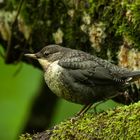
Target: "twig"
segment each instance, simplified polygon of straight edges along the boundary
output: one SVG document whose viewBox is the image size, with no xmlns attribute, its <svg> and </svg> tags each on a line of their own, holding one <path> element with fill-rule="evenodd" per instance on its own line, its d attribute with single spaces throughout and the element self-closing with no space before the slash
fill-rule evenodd
<svg viewBox="0 0 140 140">
<path fill-rule="evenodd" d="M 17 19 L 21 10 L 24 0 L 20 0 L 20 3 L 19 3 L 17 12 L 14 20 L 11 26 L 11 34 L 9 39 L 6 53 L 5 62 L 5 63 L 9 63 L 10 61 L 11 55 L 11 51 L 12 51 L 14 46 L 12 46 L 12 39 L 13 35 L 14 27 L 17 21 Z"/>
</svg>

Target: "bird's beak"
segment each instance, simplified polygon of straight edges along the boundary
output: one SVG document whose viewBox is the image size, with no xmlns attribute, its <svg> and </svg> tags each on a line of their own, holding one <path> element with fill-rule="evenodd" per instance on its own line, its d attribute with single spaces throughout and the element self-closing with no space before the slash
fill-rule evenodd
<svg viewBox="0 0 140 140">
<path fill-rule="evenodd" d="M 25 56 L 35 59 L 37 59 L 37 56 L 34 54 L 24 54 Z"/>
</svg>

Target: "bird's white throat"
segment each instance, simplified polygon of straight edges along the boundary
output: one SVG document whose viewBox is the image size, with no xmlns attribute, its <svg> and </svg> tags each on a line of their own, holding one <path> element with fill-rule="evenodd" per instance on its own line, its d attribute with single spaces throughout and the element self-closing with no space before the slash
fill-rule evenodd
<svg viewBox="0 0 140 140">
<path fill-rule="evenodd" d="M 43 59 L 38 59 L 39 62 L 45 71 L 47 68 L 48 68 L 51 63 L 52 62 L 47 61 L 49 60 Z"/>
</svg>

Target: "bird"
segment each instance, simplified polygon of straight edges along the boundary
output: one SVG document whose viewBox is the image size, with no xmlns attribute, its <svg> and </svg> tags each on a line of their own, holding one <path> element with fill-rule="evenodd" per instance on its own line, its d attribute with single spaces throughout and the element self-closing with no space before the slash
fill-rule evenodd
<svg viewBox="0 0 140 140">
<path fill-rule="evenodd" d="M 84 105 L 82 109 L 76 115 L 82 115 L 95 103 L 107 100 L 117 96 L 121 93 L 125 92 L 130 84 L 140 78 L 140 71 L 134 71 L 124 68 L 118 66 L 108 61 L 80 50 L 73 49 L 60 46 L 61 45 L 53 44 L 46 46 L 36 53 L 31 53 L 25 54 L 25 56 L 38 60 L 44 71 L 44 78 L 46 83 L 52 92 L 59 97 L 71 102 Z"/>
</svg>

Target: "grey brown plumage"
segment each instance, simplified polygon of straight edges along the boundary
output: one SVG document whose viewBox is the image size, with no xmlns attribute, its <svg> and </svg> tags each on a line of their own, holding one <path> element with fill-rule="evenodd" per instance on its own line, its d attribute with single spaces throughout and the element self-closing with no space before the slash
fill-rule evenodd
<svg viewBox="0 0 140 140">
<path fill-rule="evenodd" d="M 118 95 L 120 92 L 124 92 L 126 89 L 130 84 L 132 82 L 140 78 L 140 71 L 131 71 L 125 68 L 121 68 L 107 61 L 79 50 L 69 49 L 71 48 L 65 48 L 58 45 L 50 45 L 45 47 L 39 52 L 34 55 L 38 60 L 44 69 L 45 73 L 44 75 L 45 79 L 46 82 L 48 86 L 56 95 L 65 99 L 69 101 L 81 104 L 88 105 L 88 104 L 100 101 L 111 98 Z"/>
</svg>

